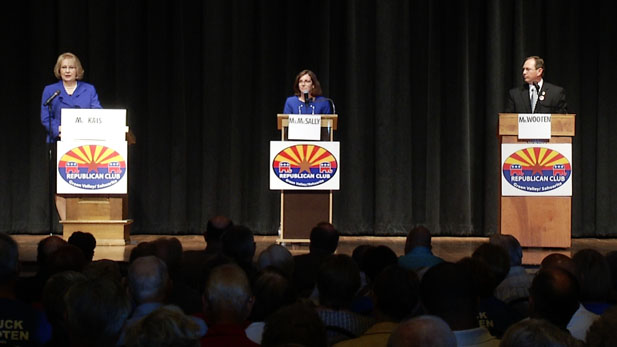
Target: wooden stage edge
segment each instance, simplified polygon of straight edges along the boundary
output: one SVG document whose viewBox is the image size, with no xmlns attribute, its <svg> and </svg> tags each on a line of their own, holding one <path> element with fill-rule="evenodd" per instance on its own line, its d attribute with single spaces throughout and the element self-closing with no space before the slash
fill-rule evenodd
<svg viewBox="0 0 617 347">
<path fill-rule="evenodd" d="M 127 261 L 131 251 L 139 242 L 152 241 L 161 237 L 175 237 L 180 240 L 185 250 L 198 250 L 206 247 L 202 235 L 131 235 L 131 240 L 129 244 L 108 246 L 100 245 L 95 248 L 94 260 L 109 259 L 116 261 Z M 541 261 L 546 255 L 558 252 L 571 256 L 580 250 L 590 248 L 595 249 L 604 254 L 617 249 L 617 239 L 574 238 L 570 248 L 562 249 L 530 248 L 524 249 L 523 263 L 531 267 L 539 265 Z M 488 241 L 488 237 L 447 237 L 435 236 L 433 240 L 433 252 L 447 261 L 457 261 L 462 258 L 468 256 L 481 244 Z M 337 252 L 350 255 L 355 247 L 363 244 L 388 246 L 399 256 L 403 254 L 405 241 L 405 237 L 401 236 L 341 236 Z M 12 235 L 19 245 L 20 257 L 21 262 L 34 262 L 36 258 L 36 250 L 38 242 L 48 235 L 28 235 L 19 234 Z M 277 242 L 278 236 L 264 236 L 256 235 L 255 239 L 257 246 L 256 256 L 263 250 L 270 245 Z M 288 243 L 284 245 L 295 255 L 309 252 L 307 243 Z"/>
</svg>

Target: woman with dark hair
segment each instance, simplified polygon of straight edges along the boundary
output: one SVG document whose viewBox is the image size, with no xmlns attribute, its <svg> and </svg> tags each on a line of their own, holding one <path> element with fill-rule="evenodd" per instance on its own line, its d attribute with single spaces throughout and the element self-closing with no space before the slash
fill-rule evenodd
<svg viewBox="0 0 617 347">
<path fill-rule="evenodd" d="M 61 109 L 68 108 L 102 108 L 100 103 L 94 86 L 81 81 L 84 75 L 84 70 L 78 57 L 72 53 L 67 52 L 59 55 L 54 68 L 54 74 L 58 81 L 45 87 L 42 95 L 41 110 L 41 122 L 47 131 L 47 142 L 52 143 L 56 142 L 60 134 L 59 132 Z"/>
<path fill-rule="evenodd" d="M 329 114 L 333 113 L 330 103 L 330 99 L 322 96 L 322 89 L 315 73 L 309 70 L 303 70 L 296 76 L 293 87 L 294 95 L 287 98 L 285 103 L 284 110 L 284 114 Z"/>
</svg>

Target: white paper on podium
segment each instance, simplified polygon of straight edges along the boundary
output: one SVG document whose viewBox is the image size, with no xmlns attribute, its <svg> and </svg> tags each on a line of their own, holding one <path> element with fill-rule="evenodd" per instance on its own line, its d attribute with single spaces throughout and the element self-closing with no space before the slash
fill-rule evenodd
<svg viewBox="0 0 617 347">
<path fill-rule="evenodd" d="M 551 114 L 518 114 L 518 139 L 551 139 Z"/>
<path fill-rule="evenodd" d="M 288 140 L 310 140 L 319 141 L 321 134 L 321 115 L 290 114 L 288 120 Z"/>
<path fill-rule="evenodd" d="M 83 140 L 88 141 L 124 141 L 128 130 L 126 123 L 126 109 L 61 109 L 61 141 Z"/>
</svg>

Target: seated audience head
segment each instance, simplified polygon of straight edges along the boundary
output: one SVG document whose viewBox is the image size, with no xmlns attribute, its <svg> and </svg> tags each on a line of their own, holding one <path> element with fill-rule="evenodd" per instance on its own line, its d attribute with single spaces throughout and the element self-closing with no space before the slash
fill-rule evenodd
<svg viewBox="0 0 617 347">
<path fill-rule="evenodd" d="M 105 277 L 117 283 L 121 283 L 123 276 L 120 266 L 117 262 L 107 259 L 101 259 L 90 263 L 84 268 L 83 273 L 87 278 L 93 279 Z"/>
<path fill-rule="evenodd" d="M 87 279 L 84 274 L 74 271 L 63 271 L 55 274 L 49 278 L 43 289 L 42 302 L 46 315 L 54 330 L 54 334 L 57 334 L 59 329 L 65 332 L 66 328 L 64 323 L 65 313 L 66 312 L 63 298 L 67 291 L 74 285 L 78 283 L 85 282 Z"/>
<path fill-rule="evenodd" d="M 78 231 L 71 234 L 68 240 L 68 243 L 79 247 L 82 251 L 85 257 L 87 262 L 91 262 L 93 258 L 95 247 L 96 249 L 96 240 L 92 234 L 85 232 Z"/>
<path fill-rule="evenodd" d="M 247 227 L 239 225 L 234 225 L 222 235 L 221 239 L 222 243 L 223 254 L 235 260 L 239 265 L 244 267 L 248 264 L 252 264 L 254 255 L 255 255 L 256 245 L 254 239 L 253 232 Z"/>
<path fill-rule="evenodd" d="M 523 253 L 522 248 L 518 240 L 514 236 L 507 234 L 493 234 L 489 239 L 489 243 L 499 246 L 506 250 L 509 256 L 510 266 L 520 266 L 522 263 L 522 259 Z"/>
<path fill-rule="evenodd" d="M 494 284 L 493 291 L 506 277 L 510 269 L 510 258 L 505 249 L 496 245 L 488 243 L 484 243 L 477 248 L 472 254 L 472 258 L 477 259 L 484 262 L 487 266 L 494 278 L 495 283 Z"/>
<path fill-rule="evenodd" d="M 127 347 L 196 347 L 200 346 L 200 326 L 188 316 L 184 314 L 180 308 L 172 305 L 160 307 L 139 320 L 127 327 L 125 339 Z"/>
<path fill-rule="evenodd" d="M 472 293 L 479 298 L 487 298 L 493 296 L 494 291 L 499 282 L 496 281 L 496 276 L 487 264 L 482 259 L 470 257 L 465 257 L 457 262 L 456 264 L 464 268 L 470 275 L 470 279 L 472 286 Z"/>
<path fill-rule="evenodd" d="M 280 308 L 295 302 L 296 298 L 293 286 L 290 279 L 284 275 L 281 271 L 273 267 L 267 267 L 259 272 L 253 284 L 252 289 L 255 298 L 254 303 L 250 317 L 250 321 L 265 321 L 268 316 Z"/>
<path fill-rule="evenodd" d="M 578 274 L 577 272 L 576 265 L 573 260 L 569 257 L 563 254 L 559 253 L 552 253 L 544 258 L 541 263 L 540 269 L 545 269 L 555 267 L 560 268 L 568 272 L 576 278 L 578 278 Z"/>
<path fill-rule="evenodd" d="M 317 286 L 319 293 L 319 301 L 321 305 L 334 310 L 346 309 L 350 308 L 355 294 L 358 290 L 360 286 L 360 275 L 359 268 L 349 255 L 341 254 L 337 254 L 326 257 L 321 264 L 317 281 Z"/>
<path fill-rule="evenodd" d="M 221 323 L 240 324 L 245 321 L 251 312 L 254 300 L 246 273 L 237 264 L 225 264 L 217 267 L 212 270 L 207 280 L 203 296 L 203 308 L 204 314 L 207 320 L 215 325 Z"/>
<path fill-rule="evenodd" d="M 539 270 L 533 280 L 530 290 L 530 317 L 545 319 L 560 328 L 565 329 L 572 316 L 579 307 L 579 292 L 577 280 L 572 274 L 558 267 L 550 267 Z"/>
<path fill-rule="evenodd" d="M 163 302 L 165 299 L 170 289 L 170 282 L 166 264 L 162 260 L 155 256 L 145 256 L 136 259 L 129 267 L 127 276 L 128 280 L 128 287 L 132 297 L 139 304 L 150 302 Z"/>
<path fill-rule="evenodd" d="M 413 271 L 402 268 L 395 264 L 387 267 L 377 277 L 373 286 L 373 298 L 376 310 L 376 315 L 379 320 L 385 321 L 398 322 L 411 316 L 417 310 L 419 302 L 419 290 L 420 284 L 417 275 Z"/>
<path fill-rule="evenodd" d="M 87 260 L 80 248 L 71 244 L 66 244 L 55 251 L 48 259 L 48 274 L 52 275 L 59 272 L 66 271 L 74 271 L 81 272 L 87 264 Z"/>
<path fill-rule="evenodd" d="M 143 241 L 145 242 L 141 242 L 131 250 L 129 258 L 129 263 L 131 263 L 136 259 L 140 257 L 145 256 L 155 255 L 156 253 L 155 246 L 153 242 L 149 242 Z"/>
<path fill-rule="evenodd" d="M 0 232 L 0 286 L 13 285 L 19 274 L 19 257 L 18 246 L 14 239 L 10 235 Z"/>
<path fill-rule="evenodd" d="M 397 263 L 398 258 L 392 249 L 388 247 L 383 245 L 378 246 L 367 249 L 364 255 L 364 263 L 362 269 L 368 278 L 369 283 L 374 281 L 376 277 L 380 274 L 383 269 L 389 266 Z"/>
<path fill-rule="evenodd" d="M 220 240 L 222 235 L 233 226 L 232 220 L 227 217 L 218 215 L 214 217 L 209 220 L 207 224 L 206 229 L 203 233 L 204 239 L 208 247 L 214 246 L 219 247 L 220 245 Z"/>
<path fill-rule="evenodd" d="M 426 227 L 422 226 L 418 226 L 410 230 L 407 236 L 405 246 L 405 254 L 409 253 L 413 248 L 418 247 L 425 247 L 432 248 L 431 241 L 431 236 L 430 232 Z"/>
<path fill-rule="evenodd" d="M 166 263 L 169 273 L 173 276 L 178 269 L 181 264 L 182 260 L 182 256 L 183 250 L 182 245 L 178 238 L 174 237 L 161 237 L 152 242 L 154 246 L 154 255 L 161 259 Z"/>
<path fill-rule="evenodd" d="M 321 319 L 314 309 L 307 305 L 301 302 L 284 307 L 274 313 L 267 319 L 262 338 L 262 346 L 266 347 L 285 346 L 322 347 L 327 345 L 326 329 Z"/>
<path fill-rule="evenodd" d="M 434 347 L 453 347 L 457 346 L 456 337 L 446 322 L 437 316 L 423 315 L 405 321 L 398 325 L 396 329 L 391 334 L 387 345 L 390 347 L 404 347 L 411 346 Z"/>
<path fill-rule="evenodd" d="M 284 247 L 278 244 L 272 244 L 260 253 L 259 257 L 257 262 L 259 271 L 271 266 L 277 268 L 283 274 L 288 278 L 291 279 L 293 275 L 294 269 L 294 260 L 292 254 Z"/>
<path fill-rule="evenodd" d="M 310 240 L 309 249 L 310 253 L 327 254 L 333 254 L 338 246 L 339 238 L 339 233 L 332 224 L 325 222 L 319 222 L 311 231 L 310 236 Z"/>
<path fill-rule="evenodd" d="M 67 244 L 67 242 L 61 238 L 57 236 L 49 236 L 39 241 L 37 248 L 37 264 L 39 267 L 39 271 L 46 271 L 49 258 L 53 253 L 61 247 Z"/>
<path fill-rule="evenodd" d="M 121 286 L 106 279 L 88 280 L 74 284 L 68 291 L 64 297 L 66 312 L 67 329 L 72 346 L 114 346 L 131 311 L 131 304 L 125 292 Z"/>
<path fill-rule="evenodd" d="M 586 336 L 586 341 L 588 346 L 601 347 L 610 347 L 617 346 L 617 307 L 614 306 L 606 310 L 590 327 Z"/>
<path fill-rule="evenodd" d="M 422 279 L 420 289 L 422 303 L 427 313 L 438 316 L 443 319 L 448 323 L 452 330 L 464 330 L 478 327 L 478 322 L 475 316 L 476 306 L 476 296 L 473 291 L 471 274 L 463 265 L 445 262 L 436 265 L 427 270 Z"/>
<path fill-rule="evenodd" d="M 500 347 L 521 347 L 530 346 L 528 347 L 543 346 L 568 347 L 582 346 L 582 343 L 571 336 L 567 330 L 561 329 L 548 321 L 543 319 L 538 319 L 533 318 L 522 320 L 510 326 L 504 335 L 500 343 Z"/>
<path fill-rule="evenodd" d="M 605 257 L 597 251 L 592 249 L 583 249 L 574 254 L 572 259 L 576 266 L 580 288 L 581 301 L 608 302 L 612 292 L 612 283 L 610 267 Z"/>
</svg>

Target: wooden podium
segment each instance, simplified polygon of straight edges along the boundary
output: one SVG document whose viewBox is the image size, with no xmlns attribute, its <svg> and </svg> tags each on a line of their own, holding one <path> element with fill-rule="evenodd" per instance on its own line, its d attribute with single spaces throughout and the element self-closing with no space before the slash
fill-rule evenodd
<svg viewBox="0 0 617 347">
<path fill-rule="evenodd" d="M 500 188 L 500 234 L 511 234 L 518 239 L 522 247 L 567 248 L 571 246 L 571 196 L 502 196 Z M 572 143 L 572 138 L 575 133 L 575 114 L 551 114 L 551 137 L 548 143 Z M 518 140 L 518 114 L 499 113 L 498 135 L 500 139 L 500 153 L 502 143 L 532 143 L 536 141 Z"/>
<path fill-rule="evenodd" d="M 58 142 L 57 187 L 56 204 L 63 229 L 63 238 L 68 239 L 75 231 L 90 232 L 95 238 L 98 245 L 124 245 L 130 241 L 130 226 L 133 222 L 128 218 L 128 144 L 136 143 L 126 124 L 126 110 L 98 109 L 63 109 L 62 114 L 62 140 Z"/>
<path fill-rule="evenodd" d="M 296 243 L 309 242 L 309 238 L 312 227 L 321 222 L 327 222 L 332 223 L 332 191 L 316 190 L 308 190 L 304 191 L 292 190 L 281 190 L 281 226 L 279 238 L 276 242 L 289 242 Z M 337 124 L 338 116 L 335 114 L 325 114 L 321 115 L 321 141 L 334 141 L 334 131 L 337 130 Z M 288 136 L 287 132 L 289 115 L 285 114 L 277 114 L 277 129 L 281 131 L 281 141 L 288 141 Z"/>
</svg>

